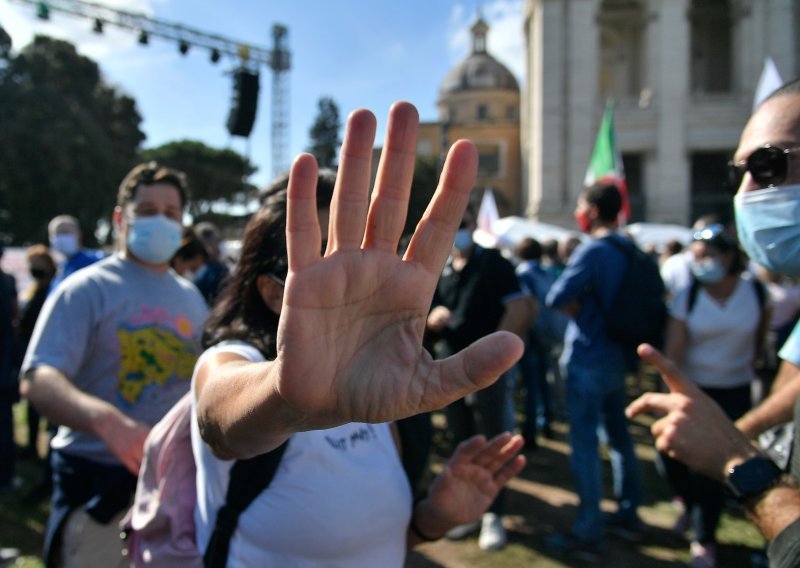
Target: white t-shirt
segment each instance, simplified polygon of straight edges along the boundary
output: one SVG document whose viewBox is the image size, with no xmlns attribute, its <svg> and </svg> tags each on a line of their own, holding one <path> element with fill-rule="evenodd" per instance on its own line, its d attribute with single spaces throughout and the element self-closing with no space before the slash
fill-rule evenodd
<svg viewBox="0 0 800 568">
<path fill-rule="evenodd" d="M 686 322 L 689 334 L 685 359 L 681 369 L 700 386 L 711 388 L 734 388 L 749 384 L 755 377 L 753 366 L 756 343 L 756 334 L 761 314 L 761 310 L 755 287 L 750 278 L 744 277 L 739 280 L 733 293 L 723 305 L 716 301 L 700 286 L 691 312 L 687 315 L 690 286 L 683 289 L 672 299 L 669 307 L 670 315 L 678 320 Z"/>
<path fill-rule="evenodd" d="M 668 297 L 674 298 L 677 293 L 691 284 L 691 272 L 690 265 L 694 257 L 693 253 L 687 249 L 666 259 L 659 270 L 666 289 Z"/>
<path fill-rule="evenodd" d="M 272 482 L 240 517 L 237 530 L 231 541 L 227 567 L 281 566 L 402 567 L 406 556 L 406 533 L 411 513 L 412 499 L 410 487 L 388 424 L 352 423 L 326 430 L 302 432 L 292 435 Z M 195 514 L 198 547 L 204 551 L 214 525 L 217 510 L 223 503 L 233 462 L 216 459 L 200 437 L 196 417 L 196 399 L 193 399 L 192 443 L 197 469 L 197 508 Z M 221 351 L 235 353 L 251 361 L 264 361 L 263 356 L 250 345 L 240 342 L 225 342 L 206 351 L 198 362 L 198 367 L 209 353 Z"/>
</svg>

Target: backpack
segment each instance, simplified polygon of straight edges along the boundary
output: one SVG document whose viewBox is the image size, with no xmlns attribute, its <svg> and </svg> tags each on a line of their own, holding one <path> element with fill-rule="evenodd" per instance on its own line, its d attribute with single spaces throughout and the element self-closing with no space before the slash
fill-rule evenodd
<svg viewBox="0 0 800 568">
<path fill-rule="evenodd" d="M 196 469 L 191 444 L 191 393 L 186 393 L 152 429 L 145 442 L 144 455 L 133 504 L 122 523 L 123 533 L 131 566 L 196 567 L 216 568 L 226 566 L 230 540 L 236 529 L 239 516 L 270 483 L 277 469 L 288 441 L 272 451 L 246 460 L 239 460 L 232 466 L 225 502 L 218 512 L 214 529 L 204 557 L 200 552 L 195 537 L 194 513 L 196 500 Z"/>
<path fill-rule="evenodd" d="M 667 317 L 667 308 L 664 300 L 666 291 L 657 265 L 653 258 L 638 248 L 634 243 L 609 236 L 604 239 L 626 254 L 626 268 L 619 288 L 605 314 L 607 332 L 610 339 L 634 351 L 639 344 L 646 342 L 658 347 L 662 347 Z"/>
<path fill-rule="evenodd" d="M 539 313 L 532 325 L 531 333 L 535 338 L 546 346 L 554 346 L 562 344 L 569 318 L 565 313 L 547 307 L 546 302 L 547 295 L 556 278 L 552 272 L 533 268 L 516 273 L 523 287 L 529 291 L 536 299 L 539 305 Z"/>
</svg>

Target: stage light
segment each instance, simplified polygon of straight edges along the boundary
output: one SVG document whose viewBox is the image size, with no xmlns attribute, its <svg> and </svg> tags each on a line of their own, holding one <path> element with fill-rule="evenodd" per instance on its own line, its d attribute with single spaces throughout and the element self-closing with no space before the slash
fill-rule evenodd
<svg viewBox="0 0 800 568">
<path fill-rule="evenodd" d="M 190 44 L 186 41 L 182 39 L 179 43 L 179 51 L 182 55 L 186 55 L 190 48 Z"/>
<path fill-rule="evenodd" d="M 99 18 L 95 18 L 94 20 L 93 31 L 94 33 L 101 34 L 103 33 L 103 22 L 104 21 Z"/>
<path fill-rule="evenodd" d="M 215 64 L 219 61 L 221 57 L 220 53 L 218 49 L 214 48 L 211 52 L 210 57 L 210 61 Z"/>
<path fill-rule="evenodd" d="M 149 41 L 149 37 L 148 33 L 144 30 L 141 30 L 139 35 L 138 38 L 138 43 L 142 45 L 148 45 Z"/>
</svg>

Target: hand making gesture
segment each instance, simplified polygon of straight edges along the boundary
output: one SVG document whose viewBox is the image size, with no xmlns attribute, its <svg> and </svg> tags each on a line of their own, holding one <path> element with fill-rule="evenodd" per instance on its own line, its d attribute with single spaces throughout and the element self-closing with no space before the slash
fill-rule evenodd
<svg viewBox="0 0 800 568">
<path fill-rule="evenodd" d="M 434 361 L 422 346 L 422 337 L 435 286 L 449 253 L 476 177 L 477 153 L 473 143 L 458 140 L 450 149 L 436 190 L 403 258 L 397 255 L 398 243 L 405 223 L 416 153 L 417 111 L 408 103 L 395 103 L 390 112 L 386 137 L 371 197 L 369 191 L 373 143 L 376 127 L 375 117 L 365 109 L 354 112 L 347 123 L 330 214 L 327 249 L 320 255 L 322 241 L 315 200 L 317 166 L 312 156 L 302 154 L 293 164 L 289 181 L 287 231 L 289 271 L 278 333 L 277 392 L 297 414 L 301 429 L 323 428 L 351 421 L 384 422 L 439 408 L 473 391 L 489 385 L 521 355 L 523 345 L 512 333 L 494 333 L 447 360 Z"/>
</svg>

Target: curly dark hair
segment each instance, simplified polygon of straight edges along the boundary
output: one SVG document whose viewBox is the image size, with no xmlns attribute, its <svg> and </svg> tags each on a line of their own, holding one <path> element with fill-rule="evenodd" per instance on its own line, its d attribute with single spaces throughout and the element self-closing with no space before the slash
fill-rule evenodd
<svg viewBox="0 0 800 568">
<path fill-rule="evenodd" d="M 260 208 L 249 221 L 245 229 L 238 265 L 214 306 L 204 328 L 202 342 L 205 349 L 226 340 L 241 340 L 253 345 L 269 360 L 276 358 L 276 340 L 279 316 L 268 308 L 259 293 L 257 281 L 259 276 L 268 274 L 285 281 L 288 270 L 288 263 L 285 233 L 286 223 L 288 177 L 284 176 L 271 184 L 262 194 Z M 328 210 L 335 179 L 331 178 L 328 171 L 323 170 L 318 180 L 317 193 L 318 210 Z"/>
</svg>

